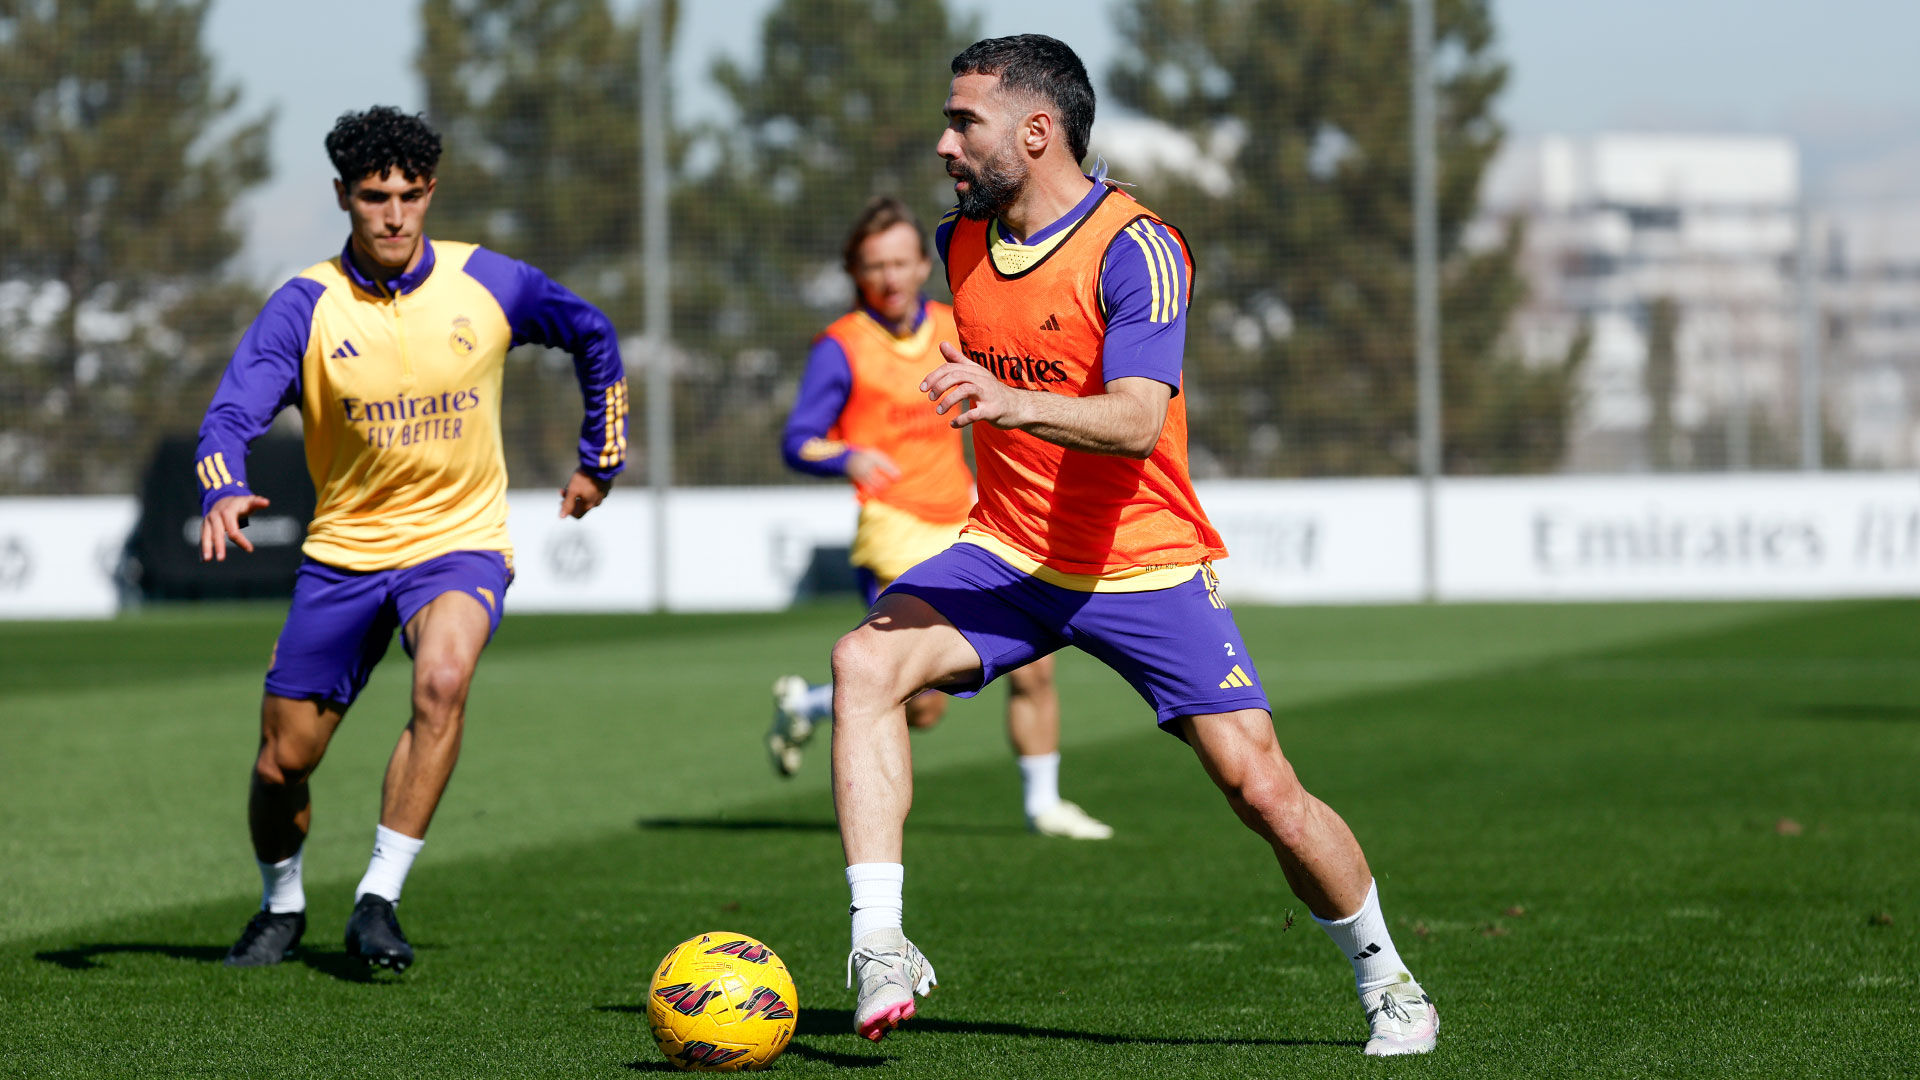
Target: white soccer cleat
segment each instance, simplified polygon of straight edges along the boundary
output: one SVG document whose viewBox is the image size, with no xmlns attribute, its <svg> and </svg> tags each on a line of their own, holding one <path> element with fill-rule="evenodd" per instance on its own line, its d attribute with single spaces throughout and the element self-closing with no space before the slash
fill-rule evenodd
<svg viewBox="0 0 1920 1080">
<path fill-rule="evenodd" d="M 873 930 L 850 952 L 847 965 L 848 986 L 858 985 L 854 1021 L 855 1032 L 871 1041 L 879 1041 L 884 1035 L 915 1014 L 914 994 L 925 996 L 938 984 L 931 962 L 897 930 Z"/>
<path fill-rule="evenodd" d="M 1047 810 L 1029 818 L 1029 829 L 1038 835 L 1086 840 L 1101 840 L 1111 838 L 1113 831 L 1112 827 L 1092 817 L 1076 804 L 1067 800 L 1060 800 Z"/>
<path fill-rule="evenodd" d="M 785 675 L 775 680 L 772 689 L 774 704 L 772 723 L 766 736 L 766 743 L 771 763 L 776 772 L 783 777 L 790 777 L 797 773 L 802 761 L 802 747 L 813 735 L 814 722 L 805 709 L 805 698 L 809 688 L 805 679 L 798 675 Z"/>
<path fill-rule="evenodd" d="M 1428 1053 L 1435 1047 L 1439 1022 L 1436 1008 L 1418 984 L 1406 973 L 1401 974 L 1402 981 L 1362 994 L 1362 1000 L 1370 1026 L 1370 1037 L 1363 1050 L 1367 1056 L 1391 1056 Z"/>
</svg>

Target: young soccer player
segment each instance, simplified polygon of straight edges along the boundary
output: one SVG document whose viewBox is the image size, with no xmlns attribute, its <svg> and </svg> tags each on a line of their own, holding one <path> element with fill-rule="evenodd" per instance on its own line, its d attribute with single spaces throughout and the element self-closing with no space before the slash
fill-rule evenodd
<svg viewBox="0 0 1920 1080">
<path fill-rule="evenodd" d="M 921 290 L 932 267 L 924 233 L 904 203 L 883 196 L 870 202 L 852 229 L 842 256 L 859 298 L 855 309 L 833 322 L 814 342 L 782 443 L 788 466 L 818 476 L 845 476 L 853 485 L 861 506 L 851 558 L 869 602 L 905 570 L 955 541 L 972 506 L 972 478 L 964 459 L 959 433 L 929 411 L 918 383 L 941 362 L 938 345 L 955 340 L 951 307 L 927 300 Z M 1106 840 L 1113 830 L 1058 794 L 1059 709 L 1050 656 L 1008 673 L 1007 727 L 1023 780 L 1023 803 L 1030 830 L 1045 836 Z M 800 767 L 803 748 L 818 724 L 832 721 L 832 685 L 810 686 L 799 675 L 786 675 L 774 683 L 774 719 L 766 741 L 776 771 L 789 777 Z M 930 728 L 945 712 L 947 695 L 928 690 L 906 703 L 909 727 Z"/>
<path fill-rule="evenodd" d="M 958 203 L 935 234 L 954 295 L 959 344 L 922 384 L 937 413 L 974 434 L 979 495 L 960 542 L 904 573 L 834 650 L 836 804 L 852 896 L 851 977 L 858 982 L 854 1027 L 873 1040 L 915 1013 L 914 997 L 935 983 L 933 967 L 902 930 L 902 830 L 911 800 L 911 770 L 901 703 L 931 685 L 974 691 L 999 675 L 1072 643 L 1122 673 L 1153 708 L 1160 727 L 1189 744 L 1244 823 L 1271 844 L 1290 887 L 1351 962 L 1370 1028 L 1367 1055 L 1422 1053 L 1434 1047 L 1438 1014 L 1394 950 L 1365 856 L 1342 818 L 1304 789 L 1278 745 L 1262 683 L 1210 569 L 1225 549 L 1196 500 L 1187 470 L 1181 362 L 1192 261 L 1179 234 L 1128 195 L 1082 170 L 1095 99 L 1082 63 L 1064 44 L 1039 34 L 979 41 L 956 57 L 939 151 L 954 179 Z"/>
<path fill-rule="evenodd" d="M 205 415 L 196 456 L 205 512 L 200 535 L 202 560 L 225 560 L 228 543 L 253 550 L 241 528 L 248 514 L 270 503 L 247 484 L 246 450 L 286 405 L 301 409 L 308 463 L 318 498 L 286 622 L 265 679 L 260 742 L 249 795 L 249 826 L 263 884 L 262 903 L 225 959 L 232 966 L 275 965 L 291 952 L 306 929 L 301 850 L 312 820 L 308 783 L 336 729 L 399 629 L 402 646 L 413 657 L 412 710 L 386 771 L 373 853 L 344 934 L 349 955 L 400 972 L 415 958 L 394 913 L 405 881 L 457 759 L 468 690 L 480 654 L 499 624 L 512 573 L 500 415 L 503 362 L 509 347 L 528 341 L 571 351 L 586 405 L 577 468 L 561 491 L 560 514 L 581 517 L 597 506 L 624 465 L 626 390 L 615 330 L 601 312 L 532 267 L 474 245 L 428 240 L 423 224 L 435 190 L 441 138 L 417 117 L 377 107 L 341 117 L 325 141 L 351 234 L 339 256 L 309 268 L 275 292 L 242 339 Z"/>
</svg>

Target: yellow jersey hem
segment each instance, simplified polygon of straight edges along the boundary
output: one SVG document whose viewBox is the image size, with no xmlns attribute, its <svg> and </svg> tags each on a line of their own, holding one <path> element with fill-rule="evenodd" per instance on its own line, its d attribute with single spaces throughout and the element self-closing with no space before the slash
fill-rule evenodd
<svg viewBox="0 0 1920 1080">
<path fill-rule="evenodd" d="M 1029 555 L 995 537 L 969 527 L 960 536 L 960 542 L 977 546 L 1001 559 L 1021 572 L 1058 587 L 1081 592 L 1143 592 L 1163 590 L 1185 584 L 1202 571 L 1204 563 L 1130 567 L 1098 574 L 1071 573 L 1046 566 Z"/>
</svg>

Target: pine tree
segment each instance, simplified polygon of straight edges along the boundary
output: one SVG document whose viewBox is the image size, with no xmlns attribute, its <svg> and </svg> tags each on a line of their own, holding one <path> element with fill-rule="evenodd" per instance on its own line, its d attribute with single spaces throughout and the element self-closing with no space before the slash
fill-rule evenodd
<svg viewBox="0 0 1920 1080">
<path fill-rule="evenodd" d="M 1196 461 L 1239 475 L 1356 475 L 1409 473 L 1416 460 L 1411 184 L 1409 8 L 1403 0 L 1132 0 L 1118 14 L 1126 50 L 1110 78 L 1118 103 L 1172 126 L 1209 150 L 1222 177 L 1156 175 L 1141 191 L 1142 199 L 1185 230 L 1198 262 L 1188 334 L 1188 392 Z M 1525 294 L 1517 269 L 1519 227 L 1474 250 L 1463 244 L 1483 172 L 1504 134 L 1490 109 L 1508 71 L 1493 53 L 1494 29 L 1488 0 L 1440 0 L 1436 5 L 1440 179 L 1438 209 L 1442 264 L 1444 462 L 1449 472 L 1498 472 L 1552 467 L 1563 455 L 1578 348 L 1562 364 L 1530 368 L 1502 341 L 1511 315 Z"/>
<path fill-rule="evenodd" d="M 443 135 L 443 153 L 429 225 L 430 234 L 480 244 L 533 265 L 605 310 L 625 338 L 638 336 L 641 307 L 638 25 L 616 19 L 608 0 L 428 0 L 421 6 L 422 44 L 415 64 L 426 85 L 426 117 Z M 570 361 L 562 354 L 526 349 L 507 365 L 503 425 L 510 474 L 518 484 L 544 483 L 571 470 L 580 403 Z M 645 384 L 638 370 L 646 357 L 625 356 L 636 399 Z"/>
<path fill-rule="evenodd" d="M 780 0 L 761 22 L 758 70 L 722 61 L 714 71 L 737 116 L 733 123 L 698 133 L 698 152 L 708 163 L 690 174 L 676 208 L 675 340 L 691 349 L 677 418 L 684 475 L 691 482 L 762 482 L 790 480 L 779 459 L 776 434 L 791 402 L 809 340 L 851 302 L 851 288 L 841 267 L 841 245 L 855 217 L 871 196 L 901 197 L 930 227 L 952 202 L 951 190 L 936 152 L 952 57 L 976 37 L 973 22 L 952 17 L 942 0 Z M 929 291 L 944 296 L 937 260 Z"/>
<path fill-rule="evenodd" d="M 269 115 L 240 117 L 237 91 L 217 86 L 202 39 L 208 0 L 62 0 L 58 4 L 0 1 L 0 327 L 6 342 L 0 355 L 0 491 L 67 493 L 130 491 L 160 433 L 192 429 L 260 297 L 223 273 L 242 240 L 231 213 L 238 196 L 267 177 Z"/>
</svg>

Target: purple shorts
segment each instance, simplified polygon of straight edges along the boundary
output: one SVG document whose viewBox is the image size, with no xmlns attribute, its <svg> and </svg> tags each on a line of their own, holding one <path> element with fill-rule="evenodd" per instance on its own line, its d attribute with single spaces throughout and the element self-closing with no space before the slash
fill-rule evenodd
<svg viewBox="0 0 1920 1080">
<path fill-rule="evenodd" d="M 505 594 L 513 576 L 502 553 L 490 551 L 456 551 L 407 568 L 377 571 L 348 571 L 305 558 L 297 573 L 292 604 L 265 681 L 267 693 L 294 699 L 319 699 L 347 706 L 354 701 L 390 645 L 393 634 L 436 597 L 451 592 L 465 592 L 483 605 L 491 617 L 490 635 L 499 628 Z M 402 633 L 402 644 L 410 656 L 413 648 Z"/>
<path fill-rule="evenodd" d="M 972 696 L 998 676 L 1072 644 L 1119 672 L 1154 710 L 1162 726 L 1180 717 L 1254 708 L 1271 711 L 1260 678 L 1228 608 L 1213 589 L 1217 581 L 1206 567 L 1179 587 L 1143 592 L 1084 592 L 1056 586 L 1022 572 L 976 544 L 960 542 L 908 570 L 885 591 L 920 598 L 953 624 L 976 650 L 982 669 L 974 680 L 941 688 L 960 697 Z"/>
</svg>

